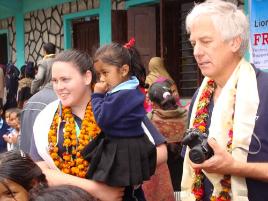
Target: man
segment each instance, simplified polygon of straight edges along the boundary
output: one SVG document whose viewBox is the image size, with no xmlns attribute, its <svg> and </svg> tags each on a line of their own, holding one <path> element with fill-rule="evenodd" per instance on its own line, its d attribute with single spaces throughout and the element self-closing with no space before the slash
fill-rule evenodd
<svg viewBox="0 0 268 201">
<path fill-rule="evenodd" d="M 186 201 L 194 200 L 203 201 L 213 200 L 256 201 L 265 201 L 268 197 L 268 176 L 267 172 L 268 166 L 268 111 L 267 107 L 268 103 L 268 74 L 255 68 L 242 58 L 247 48 L 249 27 L 246 16 L 234 4 L 218 0 L 207 0 L 206 2 L 196 5 L 186 18 L 186 28 L 190 35 L 190 41 L 194 50 L 194 56 L 201 71 L 205 77 L 199 89 L 193 97 L 190 109 L 190 128 L 196 128 L 202 133 L 210 133 L 208 142 L 215 154 L 200 164 L 193 163 L 189 157 L 190 148 L 188 146 L 185 154 L 182 183 L 181 200 Z"/>
<path fill-rule="evenodd" d="M 31 142 L 33 134 L 33 128 L 34 122 L 37 116 L 48 104 L 57 99 L 57 97 L 54 91 L 51 83 L 47 83 L 47 85 L 41 90 L 30 98 L 25 105 L 23 111 L 22 109 L 21 118 L 21 132 L 20 143 L 20 147 L 24 152 L 29 153 L 30 153 Z"/>
<path fill-rule="evenodd" d="M 40 90 L 47 84 L 50 79 L 50 70 L 52 63 L 52 61 L 55 56 L 56 49 L 54 44 L 53 44 L 49 42 L 45 44 L 44 43 L 43 49 L 44 53 L 44 57 L 38 64 L 38 70 L 34 80 L 32 81 L 31 88 L 31 94 L 34 94 Z"/>
</svg>

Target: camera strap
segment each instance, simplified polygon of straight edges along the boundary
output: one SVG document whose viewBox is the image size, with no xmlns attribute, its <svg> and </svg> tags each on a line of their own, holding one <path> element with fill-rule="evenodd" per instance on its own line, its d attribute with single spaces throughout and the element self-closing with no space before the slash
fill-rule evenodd
<svg viewBox="0 0 268 201">
<path fill-rule="evenodd" d="M 256 135 L 254 132 L 252 135 L 256 140 L 257 141 L 259 146 L 257 150 L 255 151 L 249 151 L 246 149 L 242 147 L 235 147 L 231 150 L 233 151 L 235 149 L 239 149 L 243 151 L 249 153 L 247 154 L 251 154 L 254 155 L 259 153 L 261 149 L 261 144 L 260 140 Z"/>
</svg>

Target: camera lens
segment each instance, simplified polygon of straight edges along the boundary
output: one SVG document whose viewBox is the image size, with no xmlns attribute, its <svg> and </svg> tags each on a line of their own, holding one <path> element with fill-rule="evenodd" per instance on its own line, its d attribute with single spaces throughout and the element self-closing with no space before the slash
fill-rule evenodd
<svg viewBox="0 0 268 201">
<path fill-rule="evenodd" d="M 203 163 L 206 159 L 206 157 L 202 150 L 199 148 L 195 149 L 197 148 L 192 148 L 189 153 L 189 157 L 191 161 L 197 164 L 199 164 Z"/>
</svg>

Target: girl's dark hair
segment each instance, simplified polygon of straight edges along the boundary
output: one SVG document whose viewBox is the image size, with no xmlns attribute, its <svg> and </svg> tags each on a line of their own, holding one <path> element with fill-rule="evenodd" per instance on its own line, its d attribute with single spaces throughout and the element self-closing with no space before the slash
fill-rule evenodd
<svg viewBox="0 0 268 201">
<path fill-rule="evenodd" d="M 161 109 L 166 110 L 170 110 L 175 109 L 179 106 L 177 106 L 175 98 L 172 95 L 172 93 L 170 87 L 167 87 L 166 84 L 157 82 L 154 82 L 150 87 L 148 92 L 150 100 L 158 105 Z"/>
<path fill-rule="evenodd" d="M 82 189 L 76 186 L 68 185 L 60 185 L 58 186 L 54 186 L 46 188 L 35 188 L 30 191 L 29 200 L 30 201 L 78 201 L 97 201 L 97 199 L 93 198 L 89 193 Z"/>
<path fill-rule="evenodd" d="M 27 154 L 22 151 L 15 150 L 6 152 L 0 154 L 0 173 L 1 183 L 3 183 L 5 179 L 11 180 L 15 182 L 23 187 L 28 191 L 34 187 L 35 186 L 41 186 L 46 187 L 48 186 L 46 178 L 39 166 L 30 158 L 28 154 Z"/>
<path fill-rule="evenodd" d="M 116 66 L 120 68 L 121 67 L 126 64 L 128 65 L 130 69 L 129 76 L 135 76 L 138 78 L 141 87 L 145 87 L 146 85 L 145 86 L 146 71 L 142 62 L 141 59 L 140 55 L 138 51 L 135 47 L 126 48 L 121 44 L 117 43 L 113 43 L 100 47 L 95 53 L 93 61 L 94 61 L 94 63 L 100 60 L 104 63 Z"/>
</svg>

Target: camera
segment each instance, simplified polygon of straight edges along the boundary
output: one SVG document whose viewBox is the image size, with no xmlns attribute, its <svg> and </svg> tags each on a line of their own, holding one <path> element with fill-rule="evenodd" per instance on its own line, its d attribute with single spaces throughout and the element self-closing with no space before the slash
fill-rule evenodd
<svg viewBox="0 0 268 201">
<path fill-rule="evenodd" d="M 188 145 L 191 149 L 189 152 L 189 157 L 191 161 L 197 164 L 203 163 L 203 162 L 211 157 L 214 153 L 212 149 L 209 145 L 207 141 L 208 135 L 205 133 L 200 132 L 199 129 L 195 128 L 191 128 L 186 131 L 185 136 L 182 141 L 183 146 L 184 145 Z"/>
</svg>

